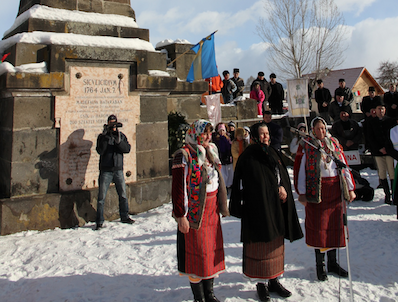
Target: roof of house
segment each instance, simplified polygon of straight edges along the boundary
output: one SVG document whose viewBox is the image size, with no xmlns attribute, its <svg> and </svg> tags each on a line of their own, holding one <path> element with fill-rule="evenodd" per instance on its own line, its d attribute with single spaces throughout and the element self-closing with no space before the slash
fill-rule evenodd
<svg viewBox="0 0 398 302">
<path fill-rule="evenodd" d="M 324 74 L 326 75 L 320 75 L 320 79 L 322 79 L 324 83 L 324 87 L 328 88 L 333 96 L 335 89 L 339 87 L 339 79 L 344 78 L 347 86 L 353 89 L 360 78 L 364 73 L 376 89 L 379 95 L 380 94 L 384 93 L 384 90 L 378 83 L 365 67 L 358 67 L 354 68 L 335 70 L 331 70 Z M 307 74 L 302 77 L 311 79 L 315 78 L 315 73 Z"/>
</svg>

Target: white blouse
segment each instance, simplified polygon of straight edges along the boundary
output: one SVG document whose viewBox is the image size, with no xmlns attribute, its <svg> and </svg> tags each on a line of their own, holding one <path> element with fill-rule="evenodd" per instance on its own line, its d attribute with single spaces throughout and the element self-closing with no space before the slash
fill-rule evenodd
<svg viewBox="0 0 398 302">
<path fill-rule="evenodd" d="M 306 160 L 305 152 L 303 150 L 303 155 L 300 166 L 298 176 L 298 185 L 297 183 L 298 194 L 306 194 L 306 174 L 305 170 Z M 321 170 L 321 177 L 333 177 L 338 176 L 337 166 L 333 160 L 328 163 L 322 160 L 322 163 L 320 164 Z M 350 191 L 354 190 L 354 185 L 353 180 L 351 174 L 348 169 L 343 169 L 343 176 L 345 177 L 347 184 L 349 192 Z M 344 158 L 342 163 L 347 164 Z"/>
</svg>

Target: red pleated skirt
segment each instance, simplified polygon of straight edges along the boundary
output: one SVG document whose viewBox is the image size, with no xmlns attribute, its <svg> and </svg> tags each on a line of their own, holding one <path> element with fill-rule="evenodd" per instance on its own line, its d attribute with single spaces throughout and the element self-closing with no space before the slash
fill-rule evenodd
<svg viewBox="0 0 398 302">
<path fill-rule="evenodd" d="M 268 243 L 263 242 L 247 243 L 243 243 L 243 272 L 246 277 L 264 279 L 273 279 L 284 273 L 284 240 L 283 236 L 281 236 Z"/>
<path fill-rule="evenodd" d="M 223 238 L 220 218 L 217 197 L 217 191 L 207 194 L 201 227 L 197 230 L 191 229 L 186 235 L 178 231 L 177 238 L 177 248 L 178 270 L 183 274 L 201 278 L 211 278 L 225 270 L 225 265 L 223 243 Z"/>
<path fill-rule="evenodd" d="M 343 204 L 341 198 L 341 193 L 339 177 L 334 177 L 322 178 L 321 187 L 321 195 L 322 201 L 318 204 L 309 202 L 305 208 L 306 214 L 305 222 L 306 240 L 307 245 L 317 248 L 332 248 L 345 247 L 345 240 L 343 224 Z"/>
</svg>

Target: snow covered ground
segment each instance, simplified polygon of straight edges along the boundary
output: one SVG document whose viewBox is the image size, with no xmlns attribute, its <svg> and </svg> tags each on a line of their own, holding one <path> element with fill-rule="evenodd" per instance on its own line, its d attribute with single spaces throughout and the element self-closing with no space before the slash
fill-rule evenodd
<svg viewBox="0 0 398 302">
<path fill-rule="evenodd" d="M 135 216 L 136 224 L 126 225 L 119 222 L 106 222 L 106 228 L 99 231 L 93 231 L 93 223 L 80 228 L 65 230 L 31 231 L 0 237 L 0 301 L 4 302 L 85 301 L 152 301 L 192 301 L 192 295 L 187 278 L 179 276 L 176 270 L 176 224 L 171 217 L 171 203 Z M 374 202 L 354 201 L 348 209 L 350 238 L 349 246 L 354 296 L 354 301 L 378 301 L 383 302 L 398 301 L 398 221 L 396 217 L 396 207 L 383 204 L 384 195 L 381 189 L 376 189 Z M 317 282 L 315 268 L 315 258 L 313 250 L 307 247 L 304 239 L 291 243 L 285 242 L 285 273 L 280 282 L 294 293 L 289 299 L 283 299 L 271 293 L 272 301 L 349 301 L 349 281 L 330 274 L 327 282 Z M 242 277 L 241 270 L 242 245 L 239 241 L 240 229 L 240 220 L 231 217 L 222 219 L 227 270 L 215 280 L 215 292 L 220 301 L 258 301 L 255 290 L 255 285 Z M 360 172 L 375 188 L 379 180 L 375 170 L 365 169 Z M 341 249 L 340 255 L 342 266 L 347 268 L 346 251 Z M 304 223 L 304 211 L 301 205 L 297 204 L 300 223 Z"/>
</svg>

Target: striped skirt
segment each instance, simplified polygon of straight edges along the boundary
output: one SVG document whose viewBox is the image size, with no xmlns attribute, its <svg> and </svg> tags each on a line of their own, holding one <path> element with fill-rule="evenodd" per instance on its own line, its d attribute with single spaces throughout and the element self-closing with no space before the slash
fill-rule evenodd
<svg viewBox="0 0 398 302">
<path fill-rule="evenodd" d="M 322 201 L 318 204 L 309 202 L 305 208 L 306 214 L 305 222 L 306 240 L 307 245 L 317 248 L 336 248 L 345 246 L 345 240 L 343 224 L 343 205 L 341 199 L 341 193 L 339 177 L 329 177 L 325 178 L 322 178 L 321 189 L 321 195 Z"/>
<path fill-rule="evenodd" d="M 187 234 L 183 234 L 178 229 L 177 238 L 177 251 L 178 269 L 180 273 L 191 276 L 195 278 L 212 278 L 225 270 L 225 265 L 223 243 L 223 238 L 219 213 L 218 208 L 217 191 L 207 194 L 201 227 L 197 230 L 191 228 Z"/>
<path fill-rule="evenodd" d="M 283 236 L 281 236 L 268 243 L 261 242 L 249 243 L 243 243 L 243 274 L 250 278 L 269 279 L 275 278 L 284 273 L 284 240 Z"/>
</svg>

